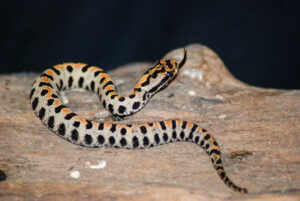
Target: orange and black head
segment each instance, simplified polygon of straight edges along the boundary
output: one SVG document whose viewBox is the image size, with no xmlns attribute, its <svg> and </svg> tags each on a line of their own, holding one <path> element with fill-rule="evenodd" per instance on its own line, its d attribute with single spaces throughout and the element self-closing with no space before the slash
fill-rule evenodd
<svg viewBox="0 0 300 201">
<path fill-rule="evenodd" d="M 147 78 L 146 84 L 144 84 L 145 90 L 146 90 L 152 95 L 168 85 L 177 75 L 179 68 L 181 68 L 184 64 L 186 60 L 186 51 L 184 48 L 184 56 L 181 62 L 180 61 L 179 65 L 175 59 L 167 60 L 161 60 L 153 67 L 148 70 L 144 75 L 145 76 L 146 74 Z M 142 86 L 143 88 L 143 83 Z"/>
</svg>

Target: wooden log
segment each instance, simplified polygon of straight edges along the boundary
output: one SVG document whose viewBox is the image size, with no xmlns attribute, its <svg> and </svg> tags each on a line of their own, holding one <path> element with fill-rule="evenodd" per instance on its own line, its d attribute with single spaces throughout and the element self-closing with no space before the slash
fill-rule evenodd
<svg viewBox="0 0 300 201">
<path fill-rule="evenodd" d="M 249 194 L 243 195 L 233 192 L 223 184 L 215 172 L 208 156 L 196 145 L 186 142 L 180 142 L 142 150 L 127 150 L 107 148 L 86 148 L 74 145 L 60 138 L 45 127 L 32 111 L 28 98 L 31 84 L 38 74 L 30 73 L 0 75 L 0 168 L 3 172 L 0 176 L 4 181 L 0 182 L 0 200 L 122 200 L 126 201 L 145 200 L 248 200 L 300 200 L 300 90 L 264 89 L 247 85 L 233 77 L 224 65 L 222 61 L 210 48 L 197 44 L 187 46 L 187 62 L 181 69 L 176 79 L 165 89 L 154 96 L 143 110 L 136 114 L 125 118 L 124 122 L 148 122 L 169 119 L 181 119 L 198 123 L 209 131 L 218 141 L 221 147 L 225 169 L 230 177 L 236 184 L 248 188 Z M 66 92 L 70 108 L 86 118 L 98 121 L 113 121 L 112 117 L 99 103 L 97 96 L 88 92 Z M 130 93 L 135 83 L 152 63 L 137 63 L 127 65 L 110 72 L 122 95 Z M 183 49 L 178 49 L 167 54 L 166 58 L 182 59 Z"/>
</svg>

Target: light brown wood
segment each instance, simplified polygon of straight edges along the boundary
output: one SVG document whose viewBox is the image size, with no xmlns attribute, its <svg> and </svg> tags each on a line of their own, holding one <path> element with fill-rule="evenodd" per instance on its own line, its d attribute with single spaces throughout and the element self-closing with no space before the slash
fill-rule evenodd
<svg viewBox="0 0 300 201">
<path fill-rule="evenodd" d="M 126 201 L 145 200 L 261 200 L 300 200 L 300 90 L 290 90 L 263 89 L 244 84 L 233 77 L 216 54 L 207 47 L 195 44 L 187 47 L 187 63 L 180 70 L 178 77 L 164 90 L 154 96 L 143 110 L 135 115 L 126 118 L 123 122 L 145 122 L 169 119 L 182 119 L 198 123 L 216 138 L 221 147 L 225 169 L 232 180 L 238 185 L 248 188 L 249 194 L 241 195 L 233 192 L 222 183 L 214 170 L 209 158 L 201 148 L 191 143 L 180 142 L 142 150 L 127 150 L 106 148 L 90 149 L 74 145 L 60 138 L 45 127 L 34 114 L 29 104 L 28 98 L 31 84 L 38 74 L 16 74 L 0 76 L 0 168 L 7 176 L 6 181 L 0 183 L 0 200 L 122 200 Z M 85 117 L 98 121 L 102 120 L 113 121 L 108 112 L 102 108 L 96 96 L 88 92 L 73 92 L 66 93 L 71 109 Z M 128 94 L 145 69 L 149 67 L 151 63 L 130 64 L 110 72 L 121 94 Z M 166 58 L 182 59 L 183 49 L 178 49 L 169 53 Z M 108 165 L 101 169 L 91 169 L 89 164 L 95 164 L 104 159 Z M 80 172 L 80 178 L 71 178 L 70 173 L 76 170 Z"/>
</svg>

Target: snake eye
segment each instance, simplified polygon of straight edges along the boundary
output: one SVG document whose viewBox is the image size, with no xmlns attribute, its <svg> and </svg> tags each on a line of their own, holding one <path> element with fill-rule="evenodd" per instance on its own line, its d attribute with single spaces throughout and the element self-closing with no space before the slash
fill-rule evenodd
<svg viewBox="0 0 300 201">
<path fill-rule="evenodd" d="M 165 71 L 166 76 L 171 77 L 173 73 L 170 71 Z"/>
</svg>

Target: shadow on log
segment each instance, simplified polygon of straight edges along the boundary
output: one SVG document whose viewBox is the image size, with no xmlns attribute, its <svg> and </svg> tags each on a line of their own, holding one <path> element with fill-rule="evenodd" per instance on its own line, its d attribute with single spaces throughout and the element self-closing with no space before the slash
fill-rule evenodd
<svg viewBox="0 0 300 201">
<path fill-rule="evenodd" d="M 217 55 L 207 47 L 195 44 L 187 47 L 187 60 L 176 79 L 165 89 L 154 96 L 144 109 L 132 116 L 125 118 L 124 123 L 137 123 L 171 119 L 181 119 L 197 123 L 208 130 L 218 141 L 221 147 L 225 169 L 234 182 L 248 188 L 250 194 L 242 195 L 233 192 L 220 181 L 206 154 L 197 146 L 188 142 L 174 143 L 144 150 L 127 150 L 108 148 L 90 149 L 74 145 L 58 137 L 45 127 L 34 114 L 29 104 L 28 99 L 31 84 L 38 74 L 22 74 L 0 75 L 1 106 L 0 111 L 0 168 L 1 172 L 0 193 L 0 200 L 137 200 L 257 200 L 298 200 L 300 195 L 300 100 L 300 90 L 288 90 L 266 89 L 250 86 L 234 78 Z M 66 91 L 69 107 L 83 117 L 97 121 L 114 121 L 108 112 L 102 108 L 96 95 L 88 92 Z M 134 84 L 152 63 L 135 63 L 118 68 L 110 73 L 121 94 L 125 95 L 132 91 Z M 176 49 L 164 57 L 180 60 L 182 56 L 182 49 Z"/>
</svg>

